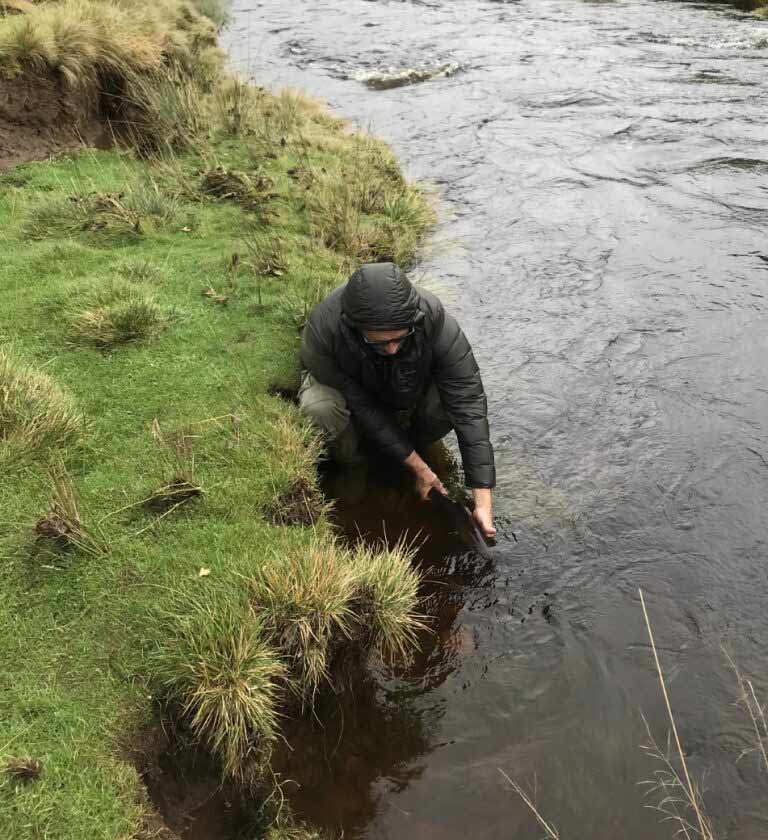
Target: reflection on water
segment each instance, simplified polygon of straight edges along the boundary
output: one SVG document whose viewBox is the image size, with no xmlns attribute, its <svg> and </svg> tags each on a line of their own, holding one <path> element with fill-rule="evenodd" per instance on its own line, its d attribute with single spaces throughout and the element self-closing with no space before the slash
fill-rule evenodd
<svg viewBox="0 0 768 840">
<path fill-rule="evenodd" d="M 310 5 L 264 0 L 236 0 L 228 40 L 235 63 L 268 84 L 301 86 L 393 143 L 412 177 L 429 179 L 444 200 L 441 223 L 415 275 L 441 295 L 472 340 L 488 392 L 499 479 L 495 500 L 501 528 L 490 568 L 462 551 L 444 525 L 387 490 L 353 513 L 362 530 L 392 534 L 416 518 L 430 538 L 421 555 L 436 625 L 410 670 L 381 666 L 358 728 L 328 724 L 328 772 L 295 795 L 317 822 L 370 838 L 539 837 L 530 815 L 503 783 L 498 767 L 519 780 L 539 778 L 542 809 L 566 836 L 601 840 L 667 838 L 636 783 L 647 776 L 640 708 L 663 739 L 666 728 L 637 597 L 638 586 L 646 595 L 679 723 L 695 774 L 707 773 L 707 801 L 720 837 L 745 840 L 768 836 L 759 776 L 749 758 L 735 760 L 750 741 L 719 646 L 725 638 L 747 673 L 765 674 L 768 506 L 768 298 L 765 235 L 768 207 L 766 138 L 768 23 L 723 6 L 644 0 L 593 3 L 552 0 L 319 1 Z M 451 64 L 462 72 L 387 90 L 373 90 L 357 79 L 385 67 L 400 73 Z M 356 796 L 344 792 L 343 778 L 361 783 Z M 345 696 L 338 715 L 355 718 Z"/>
</svg>

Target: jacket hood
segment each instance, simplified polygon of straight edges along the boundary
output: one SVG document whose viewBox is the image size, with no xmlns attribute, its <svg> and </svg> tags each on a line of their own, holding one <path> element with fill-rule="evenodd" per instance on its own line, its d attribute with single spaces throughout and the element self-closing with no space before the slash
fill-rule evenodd
<svg viewBox="0 0 768 840">
<path fill-rule="evenodd" d="M 400 268 L 394 264 L 389 262 L 364 264 L 354 272 L 347 283 L 342 295 L 342 312 L 348 322 L 358 329 L 381 330 L 399 329 L 412 326 L 419 315 L 419 295 Z"/>
</svg>

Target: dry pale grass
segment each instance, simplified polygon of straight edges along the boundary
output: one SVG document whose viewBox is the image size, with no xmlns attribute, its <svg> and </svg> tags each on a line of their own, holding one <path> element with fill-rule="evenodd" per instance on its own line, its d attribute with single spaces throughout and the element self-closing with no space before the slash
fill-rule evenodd
<svg viewBox="0 0 768 840">
<path fill-rule="evenodd" d="M 746 712 L 751 722 L 754 735 L 755 744 L 753 748 L 744 751 L 737 760 L 752 752 L 758 754 L 758 762 L 761 769 L 768 774 L 768 723 L 766 719 L 765 707 L 759 700 L 752 680 L 742 674 L 731 654 L 723 648 L 724 655 L 736 678 L 738 689 L 738 703 Z"/>
<path fill-rule="evenodd" d="M 560 836 L 558 830 L 542 816 L 536 804 L 536 794 L 535 785 L 530 793 L 525 790 L 505 772 L 499 768 L 499 771 L 502 776 L 510 785 L 514 791 L 522 800 L 533 815 L 540 827 L 545 833 L 545 837 L 551 840 L 559 840 Z"/>
<path fill-rule="evenodd" d="M 240 77 L 232 76 L 223 80 L 215 89 L 213 99 L 213 112 L 216 118 L 219 129 L 227 136 L 242 136 L 254 134 L 258 120 L 260 103 L 264 95 L 262 91 Z"/>
<path fill-rule="evenodd" d="M 353 551 L 353 563 L 357 573 L 358 602 L 357 606 L 358 620 L 366 629 L 372 644 L 381 656 L 406 659 L 416 646 L 417 634 L 427 627 L 415 611 L 418 600 L 419 575 L 413 565 L 416 549 L 414 545 L 402 540 L 392 547 L 382 544 L 374 545 L 359 543 Z"/>
<path fill-rule="evenodd" d="M 287 556 L 274 556 L 261 563 L 258 571 L 251 581 L 253 607 L 271 630 L 280 649 L 285 650 L 293 672 L 297 674 L 297 687 L 303 697 L 312 698 L 323 681 L 329 680 L 329 670 L 333 653 L 332 646 L 340 640 L 352 638 L 355 616 L 352 604 L 357 591 L 358 576 L 345 550 L 332 538 L 315 538 L 308 548 Z"/>
<path fill-rule="evenodd" d="M 663 820 L 677 824 L 677 833 L 687 839 L 715 840 L 711 822 L 705 811 L 701 788 L 691 778 L 672 709 L 642 590 L 638 590 L 649 640 L 670 726 L 670 731 L 665 749 L 660 748 L 644 718 L 648 740 L 642 747 L 646 753 L 659 762 L 660 766 L 644 784 L 657 801 L 649 806 L 663 814 Z"/>
<path fill-rule="evenodd" d="M 39 541 L 46 541 L 63 548 L 73 548 L 94 557 L 103 556 L 107 551 L 107 544 L 105 540 L 86 525 L 81 515 L 78 494 L 72 478 L 60 458 L 50 469 L 50 478 L 52 493 L 51 505 L 48 512 L 38 520 L 35 526 L 35 532 Z"/>
<path fill-rule="evenodd" d="M 43 766 L 41 760 L 28 756 L 19 756 L 7 760 L 2 768 L 4 773 L 11 782 L 17 784 L 27 784 L 36 781 L 41 778 L 43 771 Z"/>
<path fill-rule="evenodd" d="M 0 16 L 23 14 L 27 13 L 33 10 L 35 5 L 31 0 L 0 0 Z"/>
<path fill-rule="evenodd" d="M 75 442 L 81 437 L 84 424 L 82 416 L 76 411 L 71 400 L 60 387 L 47 375 L 24 363 L 6 351 L 0 350 L 0 461 L 12 460 L 14 456 L 35 455 L 54 449 L 59 449 Z"/>
<path fill-rule="evenodd" d="M 393 548 L 360 546 L 348 550 L 335 537 L 315 535 L 309 547 L 288 556 L 274 556 L 261 564 L 251 583 L 253 606 L 271 629 L 281 650 L 287 650 L 292 671 L 297 675 L 296 685 L 302 697 L 312 698 L 323 682 L 332 683 L 331 671 L 336 657 L 352 644 L 364 651 L 371 648 L 384 655 L 406 658 L 415 645 L 417 632 L 424 626 L 415 612 L 418 601 L 418 575 L 411 566 L 412 551 L 402 543 Z"/>
<path fill-rule="evenodd" d="M 70 86 L 94 87 L 101 83 L 161 69 L 168 59 L 191 62 L 194 53 L 203 42 L 212 45 L 215 39 L 215 26 L 189 3 L 182 0 L 154 0 L 150 2 L 132 2 L 128 0 L 60 0 L 23 8 L 24 14 L 7 16 L 0 21 L 0 65 L 7 73 L 16 74 L 29 72 L 42 75 L 57 74 Z"/>
</svg>

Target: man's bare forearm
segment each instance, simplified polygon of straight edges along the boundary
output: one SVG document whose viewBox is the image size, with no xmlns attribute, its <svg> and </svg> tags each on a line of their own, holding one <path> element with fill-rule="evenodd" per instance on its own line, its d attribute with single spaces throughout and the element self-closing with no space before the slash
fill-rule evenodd
<svg viewBox="0 0 768 840">
<path fill-rule="evenodd" d="M 492 491 L 487 488 L 473 488 L 473 495 L 475 506 L 473 517 L 486 537 L 491 538 L 496 535 L 496 530 L 493 524 L 492 497 Z"/>
<path fill-rule="evenodd" d="M 489 509 L 492 507 L 492 491 L 487 488 L 474 488 L 472 491 L 476 508 Z"/>
<path fill-rule="evenodd" d="M 414 449 L 405 460 L 404 463 L 407 468 L 416 475 L 425 475 L 431 473 L 432 471 L 423 459 L 418 454 Z"/>
<path fill-rule="evenodd" d="M 418 495 L 423 499 L 427 498 L 431 490 L 434 488 L 440 492 L 446 493 L 445 489 L 437 475 L 434 472 L 418 454 L 415 449 L 403 462 L 408 469 L 412 472 L 416 480 L 416 487 Z"/>
</svg>

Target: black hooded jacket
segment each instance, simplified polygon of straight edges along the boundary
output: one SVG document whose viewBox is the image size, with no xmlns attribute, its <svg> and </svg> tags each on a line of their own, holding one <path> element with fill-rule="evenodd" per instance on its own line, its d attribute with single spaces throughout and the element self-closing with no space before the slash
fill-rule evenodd
<svg viewBox="0 0 768 840">
<path fill-rule="evenodd" d="M 437 386 L 443 406 L 456 431 L 468 487 L 491 488 L 495 485 L 495 470 L 487 418 L 487 403 L 478 367 L 467 339 L 455 319 L 447 313 L 436 296 L 413 286 L 398 267 L 391 263 L 365 264 L 356 271 L 345 285 L 335 290 L 313 309 L 303 331 L 301 349 L 302 364 L 318 381 L 341 392 L 363 433 L 377 444 L 382 451 L 402 462 L 414 449 L 406 434 L 393 417 L 393 411 L 413 408 L 432 380 Z M 391 330 L 412 327 L 416 330 L 395 355 L 384 356 L 376 352 L 363 341 L 360 330 Z"/>
</svg>

